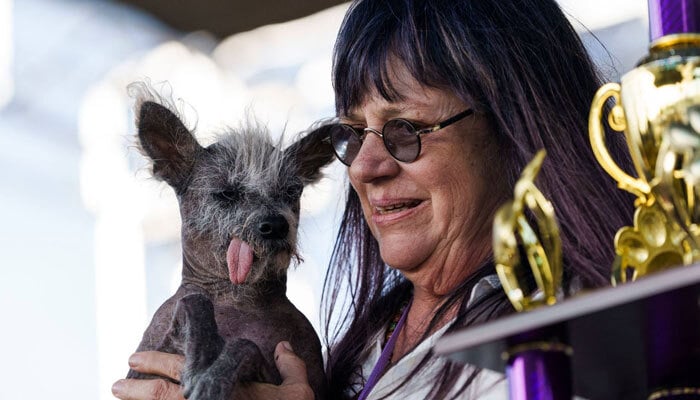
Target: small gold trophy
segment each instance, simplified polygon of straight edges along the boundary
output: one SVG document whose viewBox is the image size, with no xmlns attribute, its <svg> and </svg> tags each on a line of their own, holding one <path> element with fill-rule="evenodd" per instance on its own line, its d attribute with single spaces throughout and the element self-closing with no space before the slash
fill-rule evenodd
<svg viewBox="0 0 700 400">
<path fill-rule="evenodd" d="M 541 305 L 551 305 L 556 302 L 562 278 L 562 258 L 559 232 L 552 205 L 537 188 L 534 183 L 546 154 L 544 150 L 540 150 L 533 159 L 524 169 L 514 189 L 514 199 L 503 205 L 495 214 L 493 228 L 493 246 L 497 272 L 506 294 L 517 311 L 525 311 Z M 530 225 L 525 216 L 526 207 L 532 212 L 537 223 L 537 231 Z"/>
<path fill-rule="evenodd" d="M 697 200 L 700 193 L 700 54 L 700 33 L 675 33 L 661 36 L 651 42 L 649 55 L 634 69 L 623 76 L 620 84 L 609 83 L 601 87 L 596 94 L 590 112 L 589 127 L 590 139 L 594 153 L 599 163 L 618 183 L 619 187 L 637 196 L 634 227 L 623 227 L 614 238 L 617 258 L 613 267 L 613 283 L 623 282 L 674 266 L 690 264 L 700 259 L 700 205 Z M 607 117 L 608 125 L 614 131 L 624 132 L 637 177 L 632 177 L 620 168 L 609 154 L 605 144 L 605 128 L 602 123 L 604 106 L 611 98 L 616 100 Z"/>
</svg>

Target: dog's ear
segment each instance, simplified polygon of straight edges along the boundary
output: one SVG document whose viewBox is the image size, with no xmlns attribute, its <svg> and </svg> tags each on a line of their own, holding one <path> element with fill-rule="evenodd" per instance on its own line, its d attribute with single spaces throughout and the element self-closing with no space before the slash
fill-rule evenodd
<svg viewBox="0 0 700 400">
<path fill-rule="evenodd" d="M 197 153 L 203 149 L 198 143 L 193 135 L 185 126 L 176 114 L 167 108 L 155 102 L 146 101 L 139 107 L 137 124 L 139 141 L 143 152 L 153 161 L 153 175 L 164 180 L 169 184 L 179 193 L 184 190 L 191 172 Z"/>
<path fill-rule="evenodd" d="M 334 158 L 334 154 L 329 135 L 330 131 L 330 126 L 327 123 L 314 129 L 302 136 L 285 150 L 285 158 L 293 165 L 297 165 L 297 172 L 305 185 L 317 182 L 322 177 L 321 170 L 324 166 L 328 165 Z"/>
</svg>

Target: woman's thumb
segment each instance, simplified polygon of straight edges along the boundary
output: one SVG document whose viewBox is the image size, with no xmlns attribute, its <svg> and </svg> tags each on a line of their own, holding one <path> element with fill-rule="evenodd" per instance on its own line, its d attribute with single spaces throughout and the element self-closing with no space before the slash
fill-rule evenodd
<svg viewBox="0 0 700 400">
<path fill-rule="evenodd" d="M 298 383 L 308 384 L 308 380 L 305 362 L 295 354 L 290 343 L 286 341 L 279 342 L 275 349 L 275 363 L 283 380 L 283 385 Z"/>
</svg>

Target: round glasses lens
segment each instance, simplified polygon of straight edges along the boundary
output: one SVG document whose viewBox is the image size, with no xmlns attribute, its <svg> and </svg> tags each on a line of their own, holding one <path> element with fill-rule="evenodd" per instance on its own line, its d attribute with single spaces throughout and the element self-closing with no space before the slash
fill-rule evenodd
<svg viewBox="0 0 700 400">
<path fill-rule="evenodd" d="M 420 139 L 411 123 L 402 119 L 395 119 L 387 122 L 383 129 L 383 139 L 387 149 L 397 160 L 405 162 L 412 162 L 417 158 L 420 151 Z"/>
<path fill-rule="evenodd" d="M 331 129 L 330 136 L 332 146 L 337 157 L 340 161 L 349 166 L 352 162 L 358 153 L 362 144 L 360 138 L 355 129 L 348 125 L 342 124 L 338 124 Z"/>
</svg>

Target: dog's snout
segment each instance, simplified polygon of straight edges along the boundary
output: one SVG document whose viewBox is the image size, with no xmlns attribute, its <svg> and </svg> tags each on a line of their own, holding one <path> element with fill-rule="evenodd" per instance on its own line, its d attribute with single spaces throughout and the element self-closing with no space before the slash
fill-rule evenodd
<svg viewBox="0 0 700 400">
<path fill-rule="evenodd" d="M 258 224 L 258 231 L 261 235 L 263 239 L 283 239 L 287 236 L 289 229 L 289 225 L 287 221 L 283 216 L 279 215 L 273 215 L 266 217 L 263 221 Z"/>
</svg>

